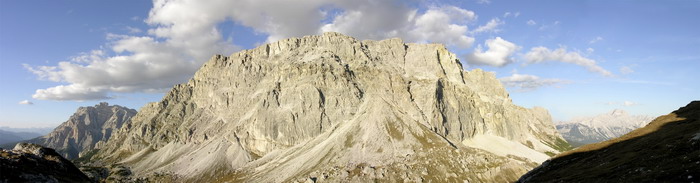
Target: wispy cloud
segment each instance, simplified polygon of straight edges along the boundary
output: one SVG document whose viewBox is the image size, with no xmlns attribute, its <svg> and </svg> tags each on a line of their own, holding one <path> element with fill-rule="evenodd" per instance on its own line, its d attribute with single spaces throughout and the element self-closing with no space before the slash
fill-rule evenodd
<svg viewBox="0 0 700 183">
<path fill-rule="evenodd" d="M 510 12 L 506 12 L 501 16 L 504 18 L 506 18 L 511 17 L 511 16 L 516 18 L 520 16 L 520 12 L 513 12 L 515 13 Z"/>
<path fill-rule="evenodd" d="M 561 84 L 567 84 L 571 82 L 559 79 L 547 79 L 541 78 L 537 76 L 524 74 L 519 74 L 515 73 L 510 76 L 499 78 L 500 81 L 507 87 L 516 88 L 518 92 L 525 92 L 534 90 L 541 87 L 548 86 L 557 86 Z"/>
<path fill-rule="evenodd" d="M 586 49 L 586 52 L 589 54 L 593 53 L 595 50 L 595 49 L 589 47 L 589 48 Z"/>
<path fill-rule="evenodd" d="M 615 101 L 611 101 L 609 102 L 604 102 L 603 104 L 607 105 L 618 106 L 622 106 L 626 107 L 635 106 L 641 105 L 641 104 L 636 102 L 630 101 L 625 101 L 619 102 Z"/>
<path fill-rule="evenodd" d="M 620 68 L 620 72 L 623 74 L 630 74 L 634 72 L 634 71 L 631 67 L 627 66 L 623 66 Z"/>
<path fill-rule="evenodd" d="M 506 23 L 498 18 L 493 18 L 486 24 L 478 27 L 471 32 L 473 34 L 475 34 L 485 32 L 489 32 L 496 33 L 500 31 L 500 29 L 498 29 L 498 27 L 505 24 Z"/>
<path fill-rule="evenodd" d="M 599 42 L 599 41 L 603 41 L 605 39 L 599 36 L 589 41 L 589 44 L 593 44 Z"/>
<path fill-rule="evenodd" d="M 534 20 L 529 20 L 525 23 L 528 25 L 533 26 L 537 24 Z"/>
<path fill-rule="evenodd" d="M 612 81 L 620 83 L 637 84 L 656 85 L 664 85 L 668 86 L 672 85 L 676 85 L 675 83 L 667 82 L 653 81 L 643 80 L 625 79 L 617 79 Z"/>
<path fill-rule="evenodd" d="M 557 61 L 566 63 L 570 63 L 585 67 L 589 71 L 598 73 L 604 76 L 610 77 L 614 76 L 611 72 L 597 65 L 596 61 L 582 56 L 579 52 L 569 52 L 563 47 L 553 50 L 551 50 L 545 47 L 533 47 L 530 51 L 526 53 L 524 57 L 527 63 L 537 63 L 549 61 Z"/>
<path fill-rule="evenodd" d="M 18 103 L 18 104 L 27 105 L 33 105 L 34 103 L 28 100 L 23 100 L 19 102 Z"/>
<path fill-rule="evenodd" d="M 476 0 L 476 3 L 479 4 L 490 4 L 491 2 L 491 0 Z"/>
<path fill-rule="evenodd" d="M 125 27 L 125 28 L 128 32 L 133 34 L 136 33 L 141 33 L 142 31 L 141 29 L 129 26 Z"/>
<path fill-rule="evenodd" d="M 621 103 L 623 104 L 621 105 L 626 106 L 633 106 L 640 105 L 640 104 L 635 102 L 629 101 L 625 101 Z"/>
<path fill-rule="evenodd" d="M 537 29 L 541 31 L 547 30 L 551 28 L 555 28 L 562 22 L 558 21 L 554 21 L 553 23 L 549 24 L 543 24 Z"/>
</svg>

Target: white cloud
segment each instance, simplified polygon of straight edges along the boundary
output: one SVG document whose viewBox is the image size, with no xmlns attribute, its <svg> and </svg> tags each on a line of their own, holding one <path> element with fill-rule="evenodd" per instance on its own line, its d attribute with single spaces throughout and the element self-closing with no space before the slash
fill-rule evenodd
<svg viewBox="0 0 700 183">
<path fill-rule="evenodd" d="M 442 43 L 456 46 L 460 48 L 466 48 L 471 47 L 475 38 L 467 36 L 468 28 L 464 23 L 473 20 L 476 16 L 473 12 L 455 7 L 450 6 L 446 8 L 434 8 L 430 9 L 423 14 L 416 17 L 414 22 L 414 26 L 408 29 L 407 41 L 427 42 L 429 41 Z"/>
<path fill-rule="evenodd" d="M 491 0 L 476 0 L 476 3 L 479 4 L 490 4 L 491 2 Z"/>
<path fill-rule="evenodd" d="M 486 51 L 482 51 L 481 45 L 478 46 L 473 53 L 467 55 L 466 59 L 469 64 L 480 65 L 488 65 L 492 66 L 501 67 L 513 62 L 513 58 L 511 57 L 515 51 L 516 51 L 520 48 L 513 43 L 507 41 L 499 37 L 494 38 L 496 39 L 490 39 L 485 41 L 485 44 L 490 48 Z"/>
<path fill-rule="evenodd" d="M 562 22 L 558 21 L 555 21 L 551 24 L 541 24 L 541 26 L 537 29 L 541 31 L 547 30 L 551 28 L 555 28 Z"/>
<path fill-rule="evenodd" d="M 589 54 L 594 52 L 595 50 L 594 49 L 589 47 L 589 48 L 586 49 L 586 52 L 589 53 Z"/>
<path fill-rule="evenodd" d="M 128 32 L 133 34 L 134 33 L 141 33 L 142 31 L 141 29 L 129 26 L 125 27 L 125 28 Z"/>
<path fill-rule="evenodd" d="M 641 105 L 642 104 L 640 104 L 636 102 L 630 101 L 616 102 L 612 101 L 610 102 L 605 102 L 602 104 L 608 105 L 621 106 L 625 106 L 625 107 Z"/>
<path fill-rule="evenodd" d="M 341 32 L 348 35 L 354 36 L 360 39 L 381 39 L 391 37 L 400 37 L 403 32 L 402 29 L 406 29 L 412 26 L 412 22 L 416 16 L 416 11 L 408 7 L 401 3 L 397 3 L 393 1 L 363 1 L 359 3 L 343 2 L 333 5 L 343 10 L 336 16 L 332 18 L 332 22 L 317 27 L 312 27 L 316 30 L 309 31 L 304 34 L 313 34 L 319 32 Z"/>
<path fill-rule="evenodd" d="M 492 18 L 487 24 L 480 26 L 472 31 L 473 34 L 484 32 L 489 32 L 496 33 L 500 31 L 500 29 L 498 29 L 498 26 L 503 25 L 506 23 L 498 18 Z"/>
<path fill-rule="evenodd" d="M 362 39 L 380 39 L 399 37 L 409 42 L 435 42 L 466 49 L 473 44 L 474 38 L 468 36 L 469 31 L 467 24 L 476 19 L 476 14 L 472 11 L 452 6 L 431 7 L 422 13 L 401 1 L 395 0 L 383 1 L 365 0 L 303 1 L 270 0 L 266 1 L 208 1 L 186 0 L 153 0 L 153 6 L 144 22 L 149 25 L 148 30 L 143 30 L 127 27 L 131 34 L 143 31 L 146 35 L 126 35 L 108 34 L 106 47 L 79 54 L 72 59 L 60 62 L 56 65 L 36 66 L 24 65 L 27 69 L 41 79 L 65 83 L 54 87 L 36 90 L 33 98 L 45 100 L 94 100 L 110 98 L 110 94 L 116 92 L 160 92 L 189 79 L 198 68 L 214 54 L 230 54 L 241 48 L 234 45 L 236 35 L 232 35 L 233 39 L 224 39 L 217 25 L 230 21 L 251 28 L 256 32 L 267 36 L 266 42 L 276 41 L 288 37 L 316 34 L 326 31 L 336 31 Z M 132 20 L 142 20 L 138 16 Z"/>
<path fill-rule="evenodd" d="M 640 105 L 640 104 L 635 102 L 629 101 L 625 101 L 621 104 L 624 106 L 633 106 Z"/>
<path fill-rule="evenodd" d="M 631 67 L 627 66 L 623 66 L 620 68 L 620 72 L 623 74 L 629 74 L 634 72 L 634 71 Z"/>
<path fill-rule="evenodd" d="M 223 20 L 223 17 L 210 17 L 217 12 L 226 12 L 225 8 L 210 4 L 187 1 L 156 1 L 146 21 L 152 28 L 148 30 L 149 36 L 135 36 L 108 34 L 107 38 L 110 42 L 106 45 L 117 55 L 107 56 L 104 50 L 95 50 L 88 53 L 82 53 L 68 61 L 59 62 L 56 66 L 24 66 L 40 78 L 56 82 L 64 82 L 68 84 L 37 90 L 32 98 L 46 100 L 95 100 L 112 98 L 107 95 L 111 92 L 145 92 L 162 91 L 171 87 L 175 84 L 185 82 L 198 69 L 201 64 L 214 54 L 229 54 L 239 49 L 229 41 L 224 41 L 216 28 L 217 23 Z"/>
<path fill-rule="evenodd" d="M 577 52 L 569 52 L 564 48 L 559 48 L 555 50 L 551 50 L 547 48 L 543 47 L 533 47 L 530 51 L 526 53 L 524 57 L 527 63 L 538 63 L 546 61 L 557 61 L 566 63 L 570 63 L 585 67 L 589 71 L 598 73 L 604 76 L 611 77 L 614 75 L 611 72 L 597 65 L 595 60 L 590 59 L 582 56 Z"/>
<path fill-rule="evenodd" d="M 593 44 L 600 41 L 604 40 L 604 38 L 603 38 L 599 36 L 589 41 L 589 44 Z"/>
<path fill-rule="evenodd" d="M 45 100 L 60 100 L 58 101 L 73 100 L 78 101 L 93 100 L 108 99 L 112 97 L 107 96 L 107 88 L 103 87 L 87 87 L 80 84 L 71 84 L 69 85 L 61 85 L 45 89 L 38 89 L 32 97 L 36 99 Z"/>
<path fill-rule="evenodd" d="M 33 105 L 34 103 L 28 100 L 23 100 L 19 102 L 18 103 L 18 104 L 27 105 Z"/>
<path fill-rule="evenodd" d="M 653 85 L 667 85 L 665 86 L 677 85 L 677 83 L 675 83 L 664 81 L 658 81 L 640 80 L 635 80 L 620 78 L 617 79 L 612 81 L 623 83 L 634 84 Z"/>
<path fill-rule="evenodd" d="M 518 18 L 516 17 L 520 16 L 520 12 L 514 12 L 516 13 L 509 12 L 505 12 L 502 17 L 506 18 L 511 16 L 515 18 Z"/>
<path fill-rule="evenodd" d="M 538 24 L 533 20 L 529 20 L 525 23 L 528 25 L 532 25 L 531 26 Z"/>
<path fill-rule="evenodd" d="M 519 74 L 515 73 L 510 76 L 500 78 L 498 79 L 502 82 L 504 86 L 518 89 L 518 91 L 522 92 L 531 91 L 541 87 L 548 86 L 556 86 L 560 84 L 565 84 L 570 82 L 558 79 L 544 79 L 537 76 L 524 74 Z"/>
</svg>

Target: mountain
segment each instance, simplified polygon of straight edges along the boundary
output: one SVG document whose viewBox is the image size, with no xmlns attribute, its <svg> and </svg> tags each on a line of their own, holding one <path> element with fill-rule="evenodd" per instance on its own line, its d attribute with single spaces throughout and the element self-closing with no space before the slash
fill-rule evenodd
<svg viewBox="0 0 700 183">
<path fill-rule="evenodd" d="M 29 140 L 28 142 L 37 144 L 55 149 L 65 157 L 69 159 L 74 159 L 79 157 L 81 153 L 87 150 L 91 150 L 98 146 L 100 141 L 105 141 L 111 137 L 114 131 L 122 127 L 124 123 L 132 118 L 138 111 L 117 105 L 110 106 L 107 102 L 102 102 L 94 106 L 81 107 L 65 122 L 60 125 L 47 135 Z"/>
<path fill-rule="evenodd" d="M 631 115 L 621 109 L 616 109 L 609 112 L 591 117 L 582 117 L 573 119 L 567 122 L 562 122 L 556 125 L 556 127 L 560 134 L 570 143 L 575 146 L 578 146 L 603 141 L 621 136 L 631 131 L 644 126 L 648 123 L 653 120 L 653 117 L 641 115 Z"/>
<path fill-rule="evenodd" d="M 18 143 L 12 150 L 0 149 L 0 182 L 90 182 L 90 179 L 68 160 L 64 158 L 53 149 L 42 147 L 36 144 Z"/>
<path fill-rule="evenodd" d="M 8 143 L 17 142 L 24 140 L 26 140 L 37 137 L 42 135 L 38 133 L 24 132 L 19 132 L 7 131 L 0 129 L 0 145 Z"/>
<path fill-rule="evenodd" d="M 442 45 L 405 43 L 399 39 L 361 41 L 338 33 L 325 33 L 320 35 L 286 39 L 226 56 L 216 55 L 203 65 L 187 83 L 175 85 L 159 102 L 149 104 L 113 135 L 92 160 L 123 165 L 130 168 L 135 177 L 146 177 L 153 174 L 168 174 L 187 182 L 251 182 L 338 181 L 364 182 L 369 181 L 513 181 L 528 170 L 550 157 L 544 153 L 557 154 L 568 145 L 557 132 L 547 111 L 542 108 L 528 109 L 514 105 L 503 87 L 493 74 L 482 70 L 464 71 L 458 59 Z"/>
<path fill-rule="evenodd" d="M 658 117 L 643 128 L 637 129 L 620 137 L 597 143 L 585 145 L 573 150 L 561 154 L 523 176 L 518 182 L 700 182 L 700 101 L 693 101 L 687 105 L 669 114 Z"/>
</svg>

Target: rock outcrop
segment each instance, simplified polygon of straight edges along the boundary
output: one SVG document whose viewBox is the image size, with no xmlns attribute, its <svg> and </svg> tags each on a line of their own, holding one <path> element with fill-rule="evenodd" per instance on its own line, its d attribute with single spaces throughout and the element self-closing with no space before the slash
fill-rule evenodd
<svg viewBox="0 0 700 183">
<path fill-rule="evenodd" d="M 643 128 L 637 129 L 620 137 L 598 143 L 585 145 L 571 151 L 566 152 L 547 162 L 520 178 L 519 182 L 700 182 L 700 101 L 694 101 L 689 104 L 669 114 L 658 117 Z"/>
<path fill-rule="evenodd" d="M 607 113 L 598 115 L 593 117 L 583 117 L 577 118 L 555 125 L 560 134 L 570 143 L 575 146 L 580 146 L 586 144 L 594 143 L 603 141 L 618 137 L 636 129 L 644 126 L 654 119 L 653 117 L 641 115 L 631 115 L 621 109 L 616 109 Z"/>
<path fill-rule="evenodd" d="M 69 159 L 74 159 L 79 157 L 82 152 L 92 150 L 101 143 L 103 143 L 112 136 L 113 132 L 122 127 L 124 123 L 137 114 L 136 110 L 116 105 L 111 106 L 105 101 L 94 106 L 80 107 L 68 120 L 57 127 L 50 133 L 44 136 L 27 141 L 29 142 L 56 149 L 60 154 Z"/>
<path fill-rule="evenodd" d="M 458 59 L 442 45 L 405 43 L 399 39 L 361 41 L 335 32 L 321 35 L 287 39 L 225 56 L 216 55 L 205 63 L 189 82 L 177 85 L 159 102 L 148 104 L 107 142 L 93 159 L 128 166 L 137 175 L 166 172 L 186 180 L 209 181 L 242 181 L 273 182 L 314 180 L 359 181 L 382 180 L 407 181 L 512 181 L 548 157 L 544 153 L 557 153 L 567 145 L 556 131 L 547 110 L 540 108 L 528 109 L 514 105 L 503 87 L 493 74 L 480 70 L 464 71 Z"/>
<path fill-rule="evenodd" d="M 64 158 L 51 148 L 45 148 L 35 144 L 18 143 L 13 150 L 0 149 L 0 182 L 61 182 L 90 182 L 90 179 L 84 174 L 74 165 L 69 161 Z"/>
</svg>

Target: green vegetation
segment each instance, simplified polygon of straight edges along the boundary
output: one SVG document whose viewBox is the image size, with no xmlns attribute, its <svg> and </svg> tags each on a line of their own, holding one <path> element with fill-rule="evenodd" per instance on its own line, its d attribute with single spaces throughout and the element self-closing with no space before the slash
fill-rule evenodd
<svg viewBox="0 0 700 183">
<path fill-rule="evenodd" d="M 543 142 L 547 145 L 561 152 L 565 152 L 574 149 L 574 147 L 566 141 L 563 139 L 559 138 L 558 137 L 554 143 L 555 144 L 551 144 L 547 142 Z"/>
<path fill-rule="evenodd" d="M 78 158 L 71 160 L 72 162 L 76 164 L 80 164 L 90 162 L 90 161 L 95 154 L 100 150 L 98 149 L 95 149 L 88 151 Z"/>
</svg>

